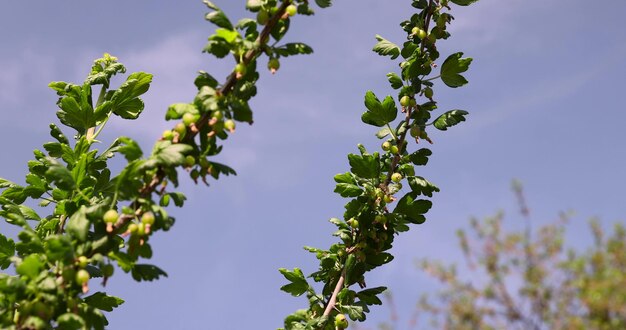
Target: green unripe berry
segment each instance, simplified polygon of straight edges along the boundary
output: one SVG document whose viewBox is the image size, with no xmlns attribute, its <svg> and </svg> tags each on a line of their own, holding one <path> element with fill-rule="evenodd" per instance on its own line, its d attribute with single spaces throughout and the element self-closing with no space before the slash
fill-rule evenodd
<svg viewBox="0 0 626 330">
<path fill-rule="evenodd" d="M 391 177 L 391 180 L 396 183 L 400 182 L 403 178 L 402 174 L 397 172 L 395 173 L 393 173 Z"/>
<path fill-rule="evenodd" d="M 392 146 L 391 146 L 390 150 L 392 154 L 398 154 L 399 152 L 398 146 L 394 145 Z"/>
<path fill-rule="evenodd" d="M 427 35 L 426 31 L 418 27 L 414 27 L 412 30 L 412 34 L 415 36 L 416 36 L 421 40 L 423 40 Z"/>
<path fill-rule="evenodd" d="M 189 126 L 196 121 L 196 117 L 194 114 L 190 113 L 185 113 L 182 118 L 184 125 Z"/>
<path fill-rule="evenodd" d="M 432 99 L 433 95 L 433 92 L 432 88 L 428 87 L 424 90 L 424 96 L 430 99 Z"/>
<path fill-rule="evenodd" d="M 422 130 L 420 133 L 420 138 L 425 139 L 428 137 L 428 133 L 427 135 L 426 131 Z"/>
<path fill-rule="evenodd" d="M 387 203 L 389 203 L 393 202 L 393 199 L 391 195 L 385 195 L 384 197 L 384 201 Z"/>
<path fill-rule="evenodd" d="M 275 73 L 280 67 L 280 61 L 276 58 L 271 58 L 268 62 L 268 69 L 273 73 Z"/>
<path fill-rule="evenodd" d="M 190 167 L 194 165 L 195 165 L 195 157 L 194 157 L 191 155 L 187 155 L 185 158 L 185 166 Z"/>
<path fill-rule="evenodd" d="M 336 328 L 340 330 L 343 330 L 347 328 L 349 324 L 344 314 L 338 314 L 335 318 L 334 323 Z"/>
<path fill-rule="evenodd" d="M 290 5 L 286 8 L 286 12 L 289 16 L 293 16 L 296 15 L 297 11 L 297 8 L 294 4 Z"/>
<path fill-rule="evenodd" d="M 162 135 L 163 139 L 166 140 L 172 140 L 174 136 L 173 132 L 170 130 L 165 130 Z"/>
<path fill-rule="evenodd" d="M 239 77 L 244 76 L 245 76 L 247 72 L 247 68 L 245 64 L 241 63 L 238 63 L 235 67 L 235 72 Z"/>
<path fill-rule="evenodd" d="M 146 232 L 146 228 L 145 223 L 141 222 L 142 223 L 137 224 L 137 232 L 136 232 L 138 236 L 144 236 Z"/>
<path fill-rule="evenodd" d="M 180 122 L 178 123 L 177 123 L 174 129 L 174 131 L 178 133 L 180 137 L 183 137 L 186 133 L 187 129 L 185 124 L 181 122 Z"/>
<path fill-rule="evenodd" d="M 258 12 L 257 17 L 257 22 L 261 25 L 266 25 L 269 20 L 269 14 L 267 11 L 263 10 L 262 10 Z"/>
<path fill-rule="evenodd" d="M 131 235 L 133 235 L 137 234 L 138 230 L 138 225 L 135 223 L 131 223 L 128 227 L 128 231 L 129 231 Z"/>
<path fill-rule="evenodd" d="M 104 277 L 110 277 L 112 276 L 114 272 L 114 268 L 113 265 L 109 264 L 105 264 L 102 268 L 102 272 Z"/>
<path fill-rule="evenodd" d="M 383 215 L 380 214 L 375 217 L 375 222 L 382 224 L 385 224 L 387 221 L 387 217 L 384 215 Z"/>
<path fill-rule="evenodd" d="M 410 130 L 410 135 L 414 138 L 415 138 L 419 137 L 421 132 L 421 128 L 418 126 L 412 126 Z"/>
<path fill-rule="evenodd" d="M 382 150 L 387 151 L 389 151 L 392 146 L 392 145 L 389 141 L 385 141 L 381 146 Z"/>
<path fill-rule="evenodd" d="M 212 119 L 213 118 L 217 120 L 219 120 L 223 119 L 223 112 L 221 111 L 214 111 L 212 115 Z"/>
<path fill-rule="evenodd" d="M 103 220 L 107 223 L 113 223 L 117 222 L 119 215 L 117 211 L 112 209 L 104 213 Z"/>
<path fill-rule="evenodd" d="M 231 132 L 235 130 L 236 124 L 234 121 L 229 119 L 224 122 L 224 128 L 229 131 L 231 131 Z"/>
<path fill-rule="evenodd" d="M 141 220 L 142 223 L 148 225 L 153 225 L 155 221 L 155 217 L 153 213 L 151 212 L 147 212 L 143 214 Z"/>
<path fill-rule="evenodd" d="M 401 106 L 405 107 L 409 106 L 411 98 L 409 96 L 405 95 L 400 100 L 400 102 Z"/>
<path fill-rule="evenodd" d="M 87 257 L 83 256 L 79 256 L 78 259 L 78 266 L 81 268 L 85 268 L 87 266 L 88 262 L 89 261 Z"/>
<path fill-rule="evenodd" d="M 414 107 L 418 104 L 417 103 L 416 100 L 412 98 L 411 100 L 410 98 L 409 106 Z"/>
<path fill-rule="evenodd" d="M 347 223 L 349 225 L 353 228 L 356 229 L 359 227 L 359 221 L 354 218 L 352 218 L 348 220 Z"/>
<path fill-rule="evenodd" d="M 86 284 L 89 281 L 90 277 L 89 273 L 86 270 L 82 269 L 76 273 L 75 279 L 77 284 L 82 285 Z"/>
</svg>

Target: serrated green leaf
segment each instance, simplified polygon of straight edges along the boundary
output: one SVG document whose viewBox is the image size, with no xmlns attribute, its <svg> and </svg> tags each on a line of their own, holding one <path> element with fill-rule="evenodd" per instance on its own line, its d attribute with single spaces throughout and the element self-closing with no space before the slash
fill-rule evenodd
<svg viewBox="0 0 626 330">
<path fill-rule="evenodd" d="M 16 270 L 17 274 L 28 277 L 32 279 L 38 276 L 43 269 L 44 265 L 40 258 L 38 254 L 31 254 L 26 257 L 17 265 Z"/>
<path fill-rule="evenodd" d="M 198 75 L 194 81 L 194 83 L 199 90 L 202 86 L 207 86 L 212 88 L 216 88 L 218 84 L 218 82 L 213 76 L 208 73 L 204 71 L 200 71 L 199 70 Z"/>
<path fill-rule="evenodd" d="M 335 192 L 339 194 L 343 197 L 356 197 L 360 196 L 363 192 L 363 190 L 358 186 L 353 184 L 345 183 L 338 183 L 334 191 Z"/>
<path fill-rule="evenodd" d="M 421 224 L 425 221 L 425 217 L 423 215 L 432 207 L 432 202 L 427 200 L 417 199 L 418 194 L 411 192 L 402 197 L 394 210 L 394 213 L 398 213 L 403 215 L 407 217 L 411 223 Z"/>
<path fill-rule="evenodd" d="M 382 305 L 382 301 L 376 296 L 384 292 L 388 288 L 384 287 L 375 287 L 377 288 L 372 288 L 363 290 L 357 293 L 357 298 L 358 296 L 359 300 L 368 305 Z"/>
<path fill-rule="evenodd" d="M 357 183 L 353 176 L 350 172 L 345 172 L 347 173 L 341 173 L 334 176 L 334 178 L 335 182 L 340 183 L 356 184 Z"/>
<path fill-rule="evenodd" d="M 441 66 L 441 73 L 440 73 L 442 81 L 448 86 L 454 88 L 462 86 L 468 83 L 468 82 L 460 73 L 467 71 L 472 61 L 472 58 L 460 58 L 464 54 L 461 52 L 456 52 L 458 53 L 451 54 L 444 62 Z"/>
<path fill-rule="evenodd" d="M 463 6 L 467 6 L 472 4 L 478 1 L 479 0 L 450 0 L 450 2 L 451 2 L 458 5 Z"/>
<path fill-rule="evenodd" d="M 10 258 L 14 256 L 15 252 L 15 244 L 13 240 L 4 236 L 0 232 L 0 269 L 5 269 L 10 266 L 11 262 Z"/>
<path fill-rule="evenodd" d="M 81 208 L 73 214 L 71 216 L 67 224 L 67 229 L 66 227 L 67 232 L 81 241 L 85 241 L 90 227 L 90 223 L 86 215 L 86 207 L 81 205 Z"/>
<path fill-rule="evenodd" d="M 84 302 L 93 307 L 102 310 L 110 312 L 115 308 L 119 306 L 124 303 L 123 299 L 113 296 L 109 296 L 103 292 L 97 292 L 92 295 L 84 298 L 83 297 Z"/>
<path fill-rule="evenodd" d="M 395 44 L 385 39 L 379 35 L 375 35 L 378 42 L 373 48 L 373 51 L 377 53 L 382 56 L 391 56 L 391 59 L 396 59 L 400 54 L 400 48 Z"/>
<path fill-rule="evenodd" d="M 132 277 L 137 281 L 152 281 L 158 279 L 162 276 L 168 277 L 167 273 L 158 267 L 154 265 L 146 264 L 136 264 L 132 269 Z"/>
<path fill-rule="evenodd" d="M 273 52 L 283 57 L 294 55 L 305 54 L 309 54 L 313 53 L 313 49 L 309 46 L 303 43 L 289 43 L 273 48 Z"/>
<path fill-rule="evenodd" d="M 448 128 L 454 126 L 463 121 L 465 121 L 465 116 L 468 115 L 468 112 L 463 110 L 451 110 L 439 116 L 432 124 L 438 129 L 444 131 Z"/>
<path fill-rule="evenodd" d="M 221 28 L 227 29 L 229 30 L 233 30 L 233 25 L 223 11 L 219 10 L 215 10 L 215 11 L 209 13 L 205 15 L 205 19 L 210 22 Z"/>
<path fill-rule="evenodd" d="M 369 179 L 378 177 L 380 171 L 378 159 L 372 155 L 364 155 L 348 154 L 349 163 L 351 167 L 351 172 L 357 176 L 363 178 Z"/>
<path fill-rule="evenodd" d="M 428 161 L 428 157 L 432 155 L 432 151 L 426 148 L 423 148 L 409 155 L 409 157 L 412 163 L 416 165 L 422 165 L 420 166 L 426 165 Z"/>
<path fill-rule="evenodd" d="M 71 241 L 69 237 L 65 235 L 52 235 L 47 237 L 44 244 L 46 252 L 46 255 L 50 261 L 68 261 L 72 259 L 74 254 L 72 245 Z"/>
<path fill-rule="evenodd" d="M 119 152 L 124 155 L 125 158 L 129 163 L 142 157 L 143 153 L 138 143 L 130 138 L 126 137 L 121 137 L 117 139 L 120 141 L 120 145 L 115 149 Z"/>
<path fill-rule="evenodd" d="M 253 12 L 257 12 L 258 11 L 262 8 L 263 2 L 262 0 L 247 0 L 246 4 L 246 8 L 251 11 Z"/>
<path fill-rule="evenodd" d="M 367 91 L 365 97 L 365 105 L 368 110 L 364 112 L 361 118 L 363 122 L 374 126 L 381 127 L 395 120 L 397 116 L 397 110 L 395 102 L 391 96 L 387 96 L 381 103 L 374 93 L 371 91 Z"/>
<path fill-rule="evenodd" d="M 429 197 L 433 197 L 433 192 L 438 192 L 441 190 L 430 182 L 422 177 L 418 176 L 407 177 L 410 186 L 413 192 L 417 194 L 421 194 Z"/>
<path fill-rule="evenodd" d="M 58 188 L 65 190 L 73 190 L 75 187 L 75 182 L 70 171 L 66 167 L 55 161 L 53 161 L 48 168 L 45 173 L 46 178 L 51 181 L 55 183 Z"/>
<path fill-rule="evenodd" d="M 398 89 L 402 87 L 403 86 L 403 82 L 399 75 L 396 75 L 398 74 L 392 72 L 387 74 L 388 80 L 390 83 L 392 88 L 394 89 Z"/>
<path fill-rule="evenodd" d="M 348 315 L 352 320 L 357 321 L 364 321 L 366 318 L 363 307 L 362 306 L 354 305 L 342 305 L 341 308 L 343 313 L 348 314 Z"/>
<path fill-rule="evenodd" d="M 89 106 L 82 108 L 78 101 L 74 98 L 69 96 L 63 96 L 58 103 L 59 109 L 56 114 L 60 121 L 65 125 L 74 128 L 81 134 L 85 132 L 87 128 L 93 127 L 95 123 L 93 116 L 93 109 Z"/>
<path fill-rule="evenodd" d="M 49 124 L 50 130 L 50 135 L 56 139 L 59 143 L 65 144 L 69 144 L 69 141 L 58 126 L 53 123 Z"/>
<path fill-rule="evenodd" d="M 159 141 L 155 146 L 152 154 L 152 158 L 153 158 L 160 164 L 167 167 L 171 167 L 181 165 L 185 162 L 185 154 L 186 153 L 192 150 L 191 146 L 184 144 L 173 144 L 169 141 Z"/>
<path fill-rule="evenodd" d="M 225 40 L 228 44 L 233 44 L 234 42 L 240 35 L 237 31 L 233 30 L 232 31 L 232 26 L 230 29 L 222 28 L 220 28 L 216 29 L 215 34 L 216 36 L 221 38 Z"/>
<path fill-rule="evenodd" d="M 315 3 L 321 8 L 326 8 L 331 6 L 332 4 L 332 0 L 315 0 Z"/>
<path fill-rule="evenodd" d="M 294 270 L 290 271 L 284 268 L 280 268 L 279 271 L 290 283 L 281 287 L 280 289 L 296 297 L 301 295 L 306 292 L 310 288 L 302 272 L 299 268 L 294 268 Z"/>
<path fill-rule="evenodd" d="M 125 119 L 136 119 L 143 110 L 144 108 L 144 103 L 139 97 L 149 89 L 153 76 L 150 74 L 143 72 L 136 72 L 129 75 L 127 79 L 113 94 L 111 98 L 113 113 Z"/>
</svg>

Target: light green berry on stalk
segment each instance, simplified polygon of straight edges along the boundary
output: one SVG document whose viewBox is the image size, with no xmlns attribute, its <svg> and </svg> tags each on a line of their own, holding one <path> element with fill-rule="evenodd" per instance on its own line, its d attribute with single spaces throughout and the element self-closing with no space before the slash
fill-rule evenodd
<svg viewBox="0 0 626 330">
<path fill-rule="evenodd" d="M 87 257 L 85 256 L 79 256 L 78 259 L 78 264 L 80 268 L 85 268 L 87 265 L 89 261 Z"/>
<path fill-rule="evenodd" d="M 174 131 L 178 133 L 181 138 L 186 134 L 187 128 L 185 124 L 181 122 L 177 123 L 174 129 Z"/>
<path fill-rule="evenodd" d="M 196 121 L 196 117 L 194 114 L 190 113 L 185 113 L 182 118 L 183 122 L 186 126 L 190 126 L 192 124 Z"/>
<path fill-rule="evenodd" d="M 224 129 L 229 130 L 227 131 L 233 132 L 235 130 L 236 124 L 234 121 L 229 119 L 224 122 Z"/>
<path fill-rule="evenodd" d="M 222 111 L 214 111 L 212 115 L 212 119 L 213 118 L 217 120 L 222 120 L 224 115 Z"/>
<path fill-rule="evenodd" d="M 334 321 L 335 327 L 339 330 L 343 330 L 347 328 L 349 324 L 349 323 L 344 314 L 337 314 Z"/>
<path fill-rule="evenodd" d="M 142 223 L 148 225 L 153 225 L 155 221 L 155 217 L 153 213 L 151 212 L 147 212 L 143 214 L 141 220 Z"/>
<path fill-rule="evenodd" d="M 286 12 L 289 16 L 293 16 L 296 15 L 297 11 L 297 7 L 295 5 L 291 4 L 286 8 Z"/>
<path fill-rule="evenodd" d="M 397 172 L 395 173 L 393 173 L 391 177 L 391 180 L 396 183 L 400 182 L 403 178 L 402 174 Z"/>
<path fill-rule="evenodd" d="M 114 223 L 118 221 L 119 215 L 117 211 L 112 209 L 110 210 L 109 210 L 104 214 L 103 219 L 106 223 Z"/>
<path fill-rule="evenodd" d="M 390 141 L 386 141 L 384 142 L 383 142 L 381 146 L 382 150 L 387 151 L 389 151 L 392 146 L 391 142 Z"/>
<path fill-rule="evenodd" d="M 187 155 L 185 158 L 185 165 L 186 167 L 190 167 L 194 165 L 195 165 L 196 161 L 194 156 L 190 155 Z"/>
<path fill-rule="evenodd" d="M 400 99 L 400 102 L 401 106 L 405 107 L 409 106 L 411 99 L 409 96 L 405 95 Z"/>
<path fill-rule="evenodd" d="M 162 138 L 165 140 L 172 140 L 174 136 L 174 132 L 173 134 L 172 130 L 165 130 L 164 132 L 163 130 Z"/>
<path fill-rule="evenodd" d="M 89 273 L 86 270 L 82 269 L 76 273 L 75 279 L 77 284 L 82 285 L 86 284 L 89 281 L 90 277 Z"/>
</svg>

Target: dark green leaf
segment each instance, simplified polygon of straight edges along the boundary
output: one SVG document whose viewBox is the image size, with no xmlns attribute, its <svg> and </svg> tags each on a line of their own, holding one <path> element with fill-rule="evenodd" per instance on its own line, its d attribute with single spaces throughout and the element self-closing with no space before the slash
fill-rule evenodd
<svg viewBox="0 0 626 330">
<path fill-rule="evenodd" d="M 359 186 L 347 183 L 338 183 L 334 191 L 335 192 L 339 194 L 343 197 L 356 197 L 361 195 L 363 191 Z"/>
<path fill-rule="evenodd" d="M 460 58 L 463 54 L 462 52 L 458 52 L 449 56 L 444 62 L 441 67 L 441 78 L 444 83 L 448 86 L 454 88 L 462 86 L 468 83 L 468 82 L 460 73 L 467 71 L 472 61 L 472 58 Z"/>
<path fill-rule="evenodd" d="M 433 123 L 436 128 L 443 131 L 447 130 L 447 128 L 454 126 L 463 121 L 465 121 L 465 116 L 468 115 L 468 112 L 463 110 L 451 110 L 439 116 Z"/>
<path fill-rule="evenodd" d="M 31 254 L 24 258 L 22 262 L 17 265 L 16 270 L 17 274 L 28 277 L 32 279 L 38 276 L 43 269 L 44 265 L 40 258 L 38 254 Z"/>
<path fill-rule="evenodd" d="M 378 42 L 374 47 L 373 50 L 377 53 L 382 56 L 391 56 L 391 60 L 397 58 L 400 54 L 400 48 L 395 44 L 385 39 L 379 35 L 375 35 Z"/>
<path fill-rule="evenodd" d="M 68 236 L 64 235 L 53 235 L 48 237 L 47 237 L 45 242 L 46 254 L 50 261 L 68 261 L 72 259 L 74 254 L 72 244 Z"/>
<path fill-rule="evenodd" d="M 395 120 L 397 116 L 397 109 L 395 103 L 391 97 L 392 96 L 387 96 L 381 103 L 374 93 L 372 91 L 368 91 L 365 96 L 365 105 L 368 110 L 364 112 L 361 118 L 363 122 L 374 126 L 381 127 Z"/>
<path fill-rule="evenodd" d="M 450 2 L 451 2 L 458 5 L 463 6 L 467 6 L 472 4 L 473 3 L 477 2 L 479 0 L 450 0 Z"/>
<path fill-rule="evenodd" d="M 377 295 L 382 293 L 383 292 L 388 288 L 384 287 L 375 287 L 377 288 L 372 288 L 364 290 L 361 291 L 357 293 L 357 298 L 358 296 L 359 300 L 368 305 L 381 305 L 382 301 L 377 297 Z"/>
<path fill-rule="evenodd" d="M 161 276 L 167 277 L 167 273 L 166 273 L 158 267 L 153 265 L 145 264 L 136 264 L 132 269 L 132 277 L 137 281 L 152 281 L 157 279 Z"/>
<path fill-rule="evenodd" d="M 332 4 L 332 0 L 315 0 L 315 2 L 319 7 L 324 8 L 330 7 Z"/>
<path fill-rule="evenodd" d="M 66 96 L 60 99 L 58 103 L 60 110 L 57 111 L 57 116 L 62 123 L 77 130 L 80 133 L 84 133 L 86 129 L 94 126 L 95 122 L 93 116 L 93 109 L 90 107 L 82 108 L 74 97 Z"/>
<path fill-rule="evenodd" d="M 398 89 L 402 87 L 403 85 L 402 79 L 395 73 L 388 73 L 387 76 L 392 88 L 394 89 Z"/>
<path fill-rule="evenodd" d="M 293 296 L 299 296 L 306 292 L 310 288 L 302 272 L 299 268 L 294 268 L 294 270 L 290 271 L 284 268 L 279 269 L 280 272 L 290 283 L 281 287 L 281 290 L 291 294 Z"/>
<path fill-rule="evenodd" d="M 275 53 L 281 56 L 286 57 L 292 55 L 305 54 L 309 54 L 313 53 L 313 49 L 309 46 L 303 43 L 288 43 L 283 45 L 282 45 L 273 49 Z"/>
<path fill-rule="evenodd" d="M 64 135 L 59 127 L 53 123 L 49 124 L 50 130 L 50 135 L 56 139 L 59 142 L 63 144 L 69 144 L 69 141 L 65 135 Z"/>
<path fill-rule="evenodd" d="M 379 162 L 377 158 L 372 155 L 364 155 L 362 156 L 354 154 L 349 154 L 348 157 L 351 168 L 351 172 L 359 177 L 364 178 L 374 178 L 378 177 L 379 173 Z"/>
<path fill-rule="evenodd" d="M 220 10 L 216 10 L 205 15 L 205 19 L 210 22 L 218 26 L 219 27 L 230 30 L 234 30 L 232 24 L 228 18 L 224 13 L 224 12 Z"/>
<path fill-rule="evenodd" d="M 173 144 L 169 141 L 161 141 L 156 144 L 154 149 L 152 155 L 157 161 L 160 164 L 167 167 L 171 167 L 181 165 L 185 162 L 185 154 L 186 153 L 192 150 L 191 146 L 184 144 Z"/>
<path fill-rule="evenodd" d="M 90 227 L 90 223 L 87 218 L 86 213 L 86 206 L 81 206 L 79 210 L 72 214 L 70 218 L 66 228 L 67 232 L 81 241 L 85 241 Z"/>
<path fill-rule="evenodd" d="M 411 162 L 416 165 L 426 165 L 428 161 L 428 157 L 432 155 L 432 153 L 429 149 L 425 148 L 423 148 L 409 155 Z"/>
<path fill-rule="evenodd" d="M 75 184 L 71 171 L 57 162 L 53 160 L 45 173 L 47 179 L 54 182 L 58 188 L 65 190 L 74 190 Z"/>
<path fill-rule="evenodd" d="M 364 321 L 366 317 L 362 306 L 354 305 L 343 305 L 345 306 L 341 306 L 342 312 L 348 314 L 348 315 L 352 320 L 357 321 Z"/>
<path fill-rule="evenodd" d="M 430 182 L 422 177 L 418 176 L 407 177 L 410 186 L 413 192 L 417 194 L 421 194 L 432 198 L 433 192 L 438 192 L 441 190 Z"/>
<path fill-rule="evenodd" d="M 102 292 L 97 292 L 92 295 L 84 298 L 84 302 L 91 306 L 96 308 L 102 310 L 110 312 L 115 308 L 119 306 L 124 303 L 124 300 L 120 298 L 112 296 L 109 296 Z"/>
<path fill-rule="evenodd" d="M 411 192 L 402 197 L 394 210 L 394 213 L 398 213 L 404 215 L 408 218 L 410 222 L 420 224 L 425 221 L 425 217 L 423 215 L 432 207 L 432 202 L 426 200 L 416 199 L 418 194 Z"/>
<path fill-rule="evenodd" d="M 218 84 L 218 81 L 212 76 L 206 72 L 204 71 L 199 71 L 194 83 L 199 90 L 202 86 L 207 86 L 212 88 L 216 88 Z"/>
<path fill-rule="evenodd" d="M 4 236 L 0 232 L 0 269 L 4 269 L 8 268 L 11 263 L 10 258 L 14 256 L 15 252 L 15 244 L 13 240 Z"/>
<path fill-rule="evenodd" d="M 139 97 L 149 89 L 153 75 L 143 72 L 136 72 L 129 75 L 127 79 L 113 94 L 110 101 L 113 103 L 113 112 L 117 115 L 125 119 L 136 119 L 144 108 L 144 103 Z"/>
</svg>

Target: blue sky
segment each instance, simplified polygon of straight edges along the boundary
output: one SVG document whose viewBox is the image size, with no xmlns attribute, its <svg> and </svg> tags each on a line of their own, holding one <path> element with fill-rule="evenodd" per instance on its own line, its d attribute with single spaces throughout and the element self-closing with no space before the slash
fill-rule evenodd
<svg viewBox="0 0 626 330">
<path fill-rule="evenodd" d="M 306 304 L 304 299 L 295 299 L 277 290 L 284 283 L 277 267 L 300 267 L 309 272 L 316 270 L 316 260 L 302 249 L 303 245 L 326 247 L 334 241 L 329 218 L 343 215 L 343 199 L 333 193 L 333 175 L 348 170 L 346 153 L 355 152 L 357 142 L 373 148 L 379 145 L 372 128 L 360 123 L 364 93 L 371 88 L 379 95 L 392 94 L 384 74 L 397 69 L 396 63 L 371 52 L 375 33 L 400 43 L 404 35 L 397 24 L 411 13 L 410 1 L 336 0 L 334 6 L 312 17 L 296 18 L 287 39 L 309 43 L 315 50 L 314 55 L 285 59 L 277 76 L 262 73 L 258 97 L 254 98 L 255 125 L 240 125 L 219 159 L 235 168 L 240 175 L 215 182 L 208 188 L 182 184 L 189 198 L 186 209 L 172 210 L 178 221 L 171 232 L 153 237 L 155 256 L 152 261 L 171 275 L 160 282 L 135 284 L 127 275 L 115 276 L 106 290 L 128 301 L 109 317 L 113 329 L 271 329 L 281 326 L 283 317 Z M 435 93 L 442 109 L 462 108 L 470 112 L 467 122 L 434 136 L 433 155 L 428 166 L 418 171 L 441 188 L 426 222 L 396 240 L 394 262 L 369 276 L 368 286 L 390 285 L 401 314 L 408 317 L 420 293 L 431 292 L 435 282 L 416 271 L 415 258 L 459 259 L 453 230 L 466 224 L 469 216 L 484 217 L 503 209 L 512 228 L 520 222 L 509 181 L 517 177 L 524 183 L 534 222 L 541 223 L 555 219 L 559 210 L 576 210 L 569 236 L 570 245 L 581 247 L 588 242 L 586 220 L 597 215 L 606 224 L 625 219 L 626 158 L 623 97 L 626 53 L 626 2 L 610 1 L 594 8 L 586 1 L 482 0 L 470 8 L 455 8 L 451 39 L 440 44 L 441 57 L 458 50 L 475 59 L 467 75 L 470 85 L 454 91 L 438 84 Z M 138 139 L 146 152 L 167 125 L 162 118 L 169 103 L 189 102 L 196 93 L 192 81 L 198 69 L 224 78 L 234 65 L 229 61 L 217 62 L 199 51 L 214 28 L 203 20 L 205 9 L 201 1 L 113 1 L 99 2 L 0 2 L 0 141 L 4 141 L 0 176 L 22 183 L 31 150 L 50 140 L 47 125 L 56 121 L 55 94 L 46 87 L 53 80 L 82 81 L 92 61 L 106 51 L 120 58 L 130 71 L 146 71 L 156 75 L 141 118 L 133 123 L 111 122 L 104 140 L 123 134 Z M 244 16 L 244 0 L 215 0 L 235 21 Z M 387 318 L 387 308 L 375 308 L 368 327 Z M 8 224 L 0 223 L 1 232 L 9 232 Z"/>
</svg>

